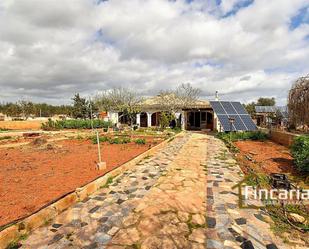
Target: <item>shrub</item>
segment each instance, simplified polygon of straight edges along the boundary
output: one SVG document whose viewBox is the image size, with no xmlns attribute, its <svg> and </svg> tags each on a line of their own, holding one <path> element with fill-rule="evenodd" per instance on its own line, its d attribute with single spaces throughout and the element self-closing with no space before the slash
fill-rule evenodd
<svg viewBox="0 0 309 249">
<path fill-rule="evenodd" d="M 105 136 L 101 137 L 99 137 L 100 144 L 102 142 L 108 142 L 109 140 L 109 138 Z M 97 144 L 97 136 L 93 136 L 91 139 L 91 140 L 93 144 Z"/>
<path fill-rule="evenodd" d="M 61 129 L 57 126 L 57 122 L 56 122 L 49 118 L 47 122 L 46 123 L 42 123 L 41 128 L 44 130 L 49 131 L 53 130 L 57 130 Z"/>
<path fill-rule="evenodd" d="M 112 144 L 122 144 L 122 140 L 118 137 L 116 137 L 114 138 L 109 140 L 109 143 Z"/>
<path fill-rule="evenodd" d="M 146 140 L 141 138 L 139 138 L 135 140 L 135 143 L 138 144 L 146 144 Z"/>
<path fill-rule="evenodd" d="M 295 138 L 294 142 L 291 147 L 291 152 L 294 158 L 295 164 L 298 170 L 300 171 L 309 172 L 309 136 L 300 136 L 296 138 Z"/>
<path fill-rule="evenodd" d="M 132 142 L 130 141 L 132 140 L 128 137 L 124 137 L 122 140 L 122 143 L 125 144 Z"/>
</svg>

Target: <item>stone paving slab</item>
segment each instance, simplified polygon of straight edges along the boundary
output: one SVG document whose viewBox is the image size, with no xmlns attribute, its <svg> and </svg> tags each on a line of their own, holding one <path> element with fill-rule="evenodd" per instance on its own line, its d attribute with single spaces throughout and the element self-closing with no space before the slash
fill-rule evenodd
<svg viewBox="0 0 309 249">
<path fill-rule="evenodd" d="M 261 249 L 278 248 L 292 248 L 282 242 L 283 241 L 272 233 L 270 229 L 270 225 L 264 221 L 268 218 L 266 214 L 259 210 L 251 209 L 240 209 L 238 206 L 238 200 L 237 189 L 232 190 L 233 186 L 242 180 L 243 174 L 240 168 L 230 154 L 222 141 L 211 136 L 208 136 L 208 154 L 207 165 L 208 169 L 207 184 L 207 223 L 209 228 L 207 232 L 207 249 L 236 248 L 246 248 L 250 249 L 255 248 Z"/>
<path fill-rule="evenodd" d="M 191 137 L 187 134 L 176 137 L 169 145 L 154 155 L 153 157 L 147 158 L 137 164 L 136 167 L 121 174 L 114 179 L 111 185 L 96 192 L 88 198 L 81 202 L 76 204 L 58 216 L 48 225 L 35 230 L 23 243 L 22 248 L 89 248 L 104 248 L 111 239 L 119 230 L 122 225 L 124 220 L 148 193 L 153 187 L 158 180 L 160 176 L 165 175 L 171 163 L 178 154 L 182 147 Z M 134 241 L 134 236 L 130 236 Z"/>
</svg>

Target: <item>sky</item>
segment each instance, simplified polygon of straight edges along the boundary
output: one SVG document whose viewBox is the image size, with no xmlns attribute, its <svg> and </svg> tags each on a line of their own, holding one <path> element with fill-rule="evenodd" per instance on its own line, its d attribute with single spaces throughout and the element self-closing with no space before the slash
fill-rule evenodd
<svg viewBox="0 0 309 249">
<path fill-rule="evenodd" d="M 288 91 L 296 78 L 309 74 L 309 0 L 135 0 L 0 0 L 0 102 L 16 101 L 21 99 L 54 104 L 70 104 L 72 95 L 78 92 L 84 96 L 94 96 L 97 92 L 117 87 L 127 87 L 145 96 L 155 95 L 161 90 L 172 89 L 182 83 L 189 83 L 202 90 L 202 98 L 213 99 L 217 90 L 222 100 L 233 100 L 247 103 L 261 97 L 275 97 L 279 105 L 286 104 Z"/>
</svg>

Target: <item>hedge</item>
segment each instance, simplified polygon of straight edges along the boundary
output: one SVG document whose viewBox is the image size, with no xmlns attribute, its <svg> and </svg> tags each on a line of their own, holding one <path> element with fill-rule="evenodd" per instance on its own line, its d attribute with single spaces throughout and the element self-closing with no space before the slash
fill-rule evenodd
<svg viewBox="0 0 309 249">
<path fill-rule="evenodd" d="M 295 164 L 298 170 L 304 172 L 309 172 L 309 136 L 300 136 L 295 138 L 293 143 L 291 147 L 291 152 L 294 158 Z"/>
<path fill-rule="evenodd" d="M 267 139 L 267 134 L 260 131 L 255 131 L 249 132 L 236 132 L 228 133 L 222 132 L 217 134 L 217 137 L 225 141 L 230 141 L 230 138 L 232 141 L 243 140 L 261 140 L 263 141 Z"/>
<path fill-rule="evenodd" d="M 44 130 L 51 130 L 70 129 L 91 129 L 93 124 L 94 129 L 95 128 L 104 128 L 111 127 L 111 122 L 109 122 L 97 119 L 92 120 L 92 124 L 90 120 L 83 120 L 79 119 L 67 120 L 60 120 L 54 121 L 50 119 L 47 121 L 49 122 L 43 123 L 41 128 Z"/>
</svg>

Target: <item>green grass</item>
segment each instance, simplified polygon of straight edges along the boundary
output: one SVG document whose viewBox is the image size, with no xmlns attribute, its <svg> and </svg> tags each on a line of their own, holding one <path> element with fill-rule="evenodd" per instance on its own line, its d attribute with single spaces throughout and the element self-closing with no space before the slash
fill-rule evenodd
<svg viewBox="0 0 309 249">
<path fill-rule="evenodd" d="M 109 176 L 105 184 L 100 187 L 102 188 L 108 188 L 110 184 L 111 185 L 113 183 L 114 177 L 110 176 L 110 178 Z"/>
<path fill-rule="evenodd" d="M 4 140 L 11 139 L 13 137 L 11 136 L 2 136 L 4 137 L 0 137 L 0 140 Z"/>
</svg>

